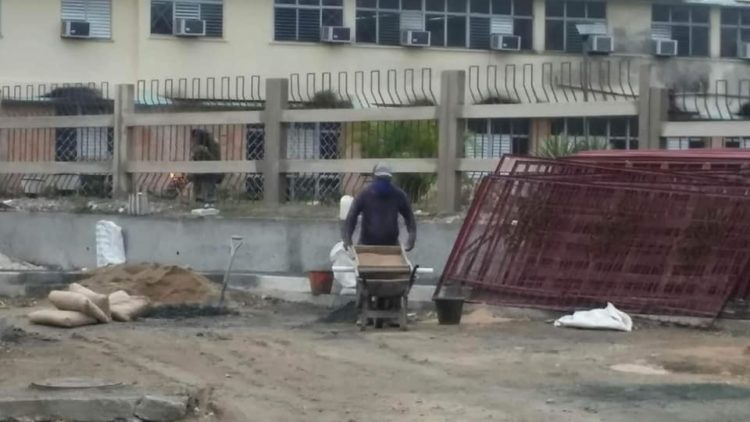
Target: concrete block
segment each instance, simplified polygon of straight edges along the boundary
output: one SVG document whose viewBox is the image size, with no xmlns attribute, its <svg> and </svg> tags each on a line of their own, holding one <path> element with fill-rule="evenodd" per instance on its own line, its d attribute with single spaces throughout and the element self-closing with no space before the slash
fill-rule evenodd
<svg viewBox="0 0 750 422">
<path fill-rule="evenodd" d="M 169 396 L 147 395 L 139 401 L 135 410 L 135 416 L 145 421 L 152 422 L 166 422 L 180 420 L 186 416 L 187 410 L 188 396 Z"/>
<path fill-rule="evenodd" d="M 83 422 L 94 422 L 124 420 L 129 420 L 134 413 L 139 396 L 102 396 L 98 397 L 69 395 L 48 396 L 0 397 L 0 420 L 26 419 L 39 420 L 67 420 Z"/>
</svg>

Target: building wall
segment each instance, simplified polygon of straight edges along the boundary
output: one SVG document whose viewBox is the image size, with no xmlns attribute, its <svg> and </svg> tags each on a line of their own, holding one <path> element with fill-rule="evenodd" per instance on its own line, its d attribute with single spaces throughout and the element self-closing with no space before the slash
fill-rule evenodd
<svg viewBox="0 0 750 422">
<path fill-rule="evenodd" d="M 447 69 L 465 69 L 472 65 L 482 66 L 578 60 L 578 56 L 544 52 L 544 0 L 535 0 L 535 51 L 515 54 L 444 48 L 410 49 L 399 47 L 365 45 L 337 46 L 309 43 L 273 42 L 273 2 L 269 0 L 224 0 L 224 39 L 181 39 L 150 34 L 150 0 L 113 0 L 112 40 L 64 40 L 60 38 L 60 0 L 3 0 L 0 47 L 0 84 L 85 81 L 107 81 L 111 83 L 133 83 L 139 79 L 257 74 L 263 77 L 283 77 L 295 72 L 351 71 L 390 68 L 397 69 L 431 67 L 437 72 Z M 610 30 L 615 37 L 618 54 L 651 61 L 650 50 L 651 1 L 642 0 L 611 0 L 607 12 Z M 656 61 L 656 78 L 664 80 L 735 78 L 745 75 L 746 63 L 736 60 L 713 61 L 703 58 L 674 58 Z M 355 18 L 355 0 L 345 0 L 345 24 L 353 27 Z M 718 8 L 714 9 L 713 22 L 717 22 Z M 718 43 L 714 39 L 712 50 L 718 49 Z M 718 35 L 717 27 L 712 35 Z"/>
</svg>

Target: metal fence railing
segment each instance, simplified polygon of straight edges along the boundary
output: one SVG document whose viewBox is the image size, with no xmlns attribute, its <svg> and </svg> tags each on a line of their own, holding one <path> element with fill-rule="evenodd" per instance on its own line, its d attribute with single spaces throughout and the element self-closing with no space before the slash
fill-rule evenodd
<svg viewBox="0 0 750 422">
<path fill-rule="evenodd" d="M 638 86 L 638 67 L 630 59 L 593 59 L 589 61 L 567 61 L 482 66 L 471 66 L 468 70 L 468 81 L 467 88 L 470 100 L 475 104 L 522 104 L 545 103 L 566 103 L 584 101 L 584 96 L 586 101 L 616 101 L 636 98 Z"/>
<path fill-rule="evenodd" d="M 670 109 L 669 108 L 670 120 L 677 121 L 684 121 L 697 120 L 701 121 L 719 120 L 750 120 L 750 79 L 740 79 L 731 81 L 726 79 L 720 79 L 708 83 L 700 82 L 691 87 L 671 87 L 669 91 Z"/>
<path fill-rule="evenodd" d="M 463 72 L 449 71 L 436 75 L 431 68 L 294 74 L 284 81 L 250 76 L 140 80 L 133 86 L 100 84 L 43 84 L 0 87 L 0 194 L 112 196 L 129 189 L 169 200 L 192 201 L 191 178 L 201 174 L 220 174 L 219 200 L 284 201 L 308 204 L 331 204 L 344 194 L 357 194 L 369 181 L 367 173 L 380 159 L 393 162 L 397 184 L 407 192 L 418 208 L 429 211 L 454 209 L 469 202 L 479 181 L 506 155 L 534 154 L 543 139 L 559 133 L 554 122 L 567 121 L 566 135 L 576 136 L 569 123 L 584 116 L 591 127 L 589 135 L 622 137 L 617 122 L 626 122 L 624 145 L 642 147 L 636 140 L 653 134 L 638 133 L 639 114 L 658 115 L 652 110 L 639 109 L 637 88 L 642 77 L 629 60 L 603 58 L 583 63 L 563 62 L 500 66 L 472 67 Z M 698 101 L 685 89 L 672 91 L 671 111 L 693 104 L 707 116 L 732 121 L 731 131 L 715 126 L 716 137 L 728 132 L 726 145 L 745 147 L 737 124 L 750 93 L 750 81 L 727 84 L 719 81 Z M 199 130 L 218 143 L 218 160 L 195 162 L 193 132 Z M 723 109 L 706 105 L 723 104 Z"/>
</svg>

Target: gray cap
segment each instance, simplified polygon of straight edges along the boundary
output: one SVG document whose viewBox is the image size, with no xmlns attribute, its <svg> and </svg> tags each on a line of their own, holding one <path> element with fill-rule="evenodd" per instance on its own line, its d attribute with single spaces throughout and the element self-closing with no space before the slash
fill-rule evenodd
<svg viewBox="0 0 750 422">
<path fill-rule="evenodd" d="M 373 175 L 376 177 L 386 177 L 391 178 L 392 176 L 391 166 L 388 163 L 384 162 L 380 162 L 374 166 L 373 171 Z"/>
</svg>

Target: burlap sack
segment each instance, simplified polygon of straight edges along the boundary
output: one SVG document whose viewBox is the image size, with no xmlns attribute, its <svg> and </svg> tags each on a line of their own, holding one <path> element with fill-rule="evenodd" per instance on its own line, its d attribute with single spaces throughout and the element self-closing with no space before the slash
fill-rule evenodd
<svg viewBox="0 0 750 422">
<path fill-rule="evenodd" d="M 141 315 L 148 309 L 150 302 L 148 298 L 140 296 L 131 296 L 123 291 L 118 291 L 111 294 L 109 298 L 112 317 L 115 321 L 128 322 L 138 318 Z"/>
<path fill-rule="evenodd" d="M 101 309 L 107 317 L 111 319 L 111 313 L 110 309 L 109 296 L 102 294 L 97 293 L 77 283 L 72 283 L 68 288 L 69 291 L 82 294 L 92 301 L 95 305 Z"/>
<path fill-rule="evenodd" d="M 48 309 L 49 310 L 41 310 L 30 313 L 28 316 L 32 323 L 37 324 L 65 328 L 73 328 L 97 323 L 96 319 L 80 312 Z"/>
<path fill-rule="evenodd" d="M 60 310 L 81 312 L 101 322 L 110 322 L 111 320 L 107 315 L 88 298 L 82 294 L 73 292 L 63 291 L 51 291 L 48 298 L 53 305 Z"/>
</svg>

